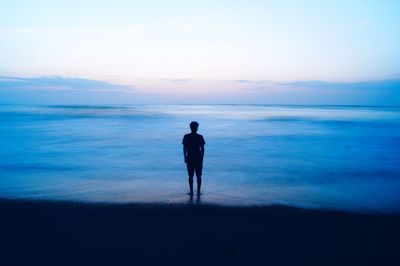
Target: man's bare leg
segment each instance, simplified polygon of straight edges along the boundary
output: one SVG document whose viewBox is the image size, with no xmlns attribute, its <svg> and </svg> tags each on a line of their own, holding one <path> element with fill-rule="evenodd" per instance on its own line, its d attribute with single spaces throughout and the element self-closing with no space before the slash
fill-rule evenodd
<svg viewBox="0 0 400 266">
<path fill-rule="evenodd" d="M 190 178 L 189 176 L 189 181 L 190 195 L 193 195 L 193 177 Z"/>
<path fill-rule="evenodd" d="M 197 176 L 197 194 L 200 195 L 201 193 L 201 189 L 202 179 L 200 175 L 198 178 Z"/>
</svg>

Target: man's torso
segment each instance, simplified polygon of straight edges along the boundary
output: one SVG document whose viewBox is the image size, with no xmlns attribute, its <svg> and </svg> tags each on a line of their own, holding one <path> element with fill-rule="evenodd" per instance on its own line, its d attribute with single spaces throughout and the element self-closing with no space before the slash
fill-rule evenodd
<svg viewBox="0 0 400 266">
<path fill-rule="evenodd" d="M 189 162 L 194 162 L 202 159 L 201 147 L 203 147 L 205 143 L 203 136 L 199 134 L 195 133 L 191 133 L 185 135 L 182 142 L 187 151 L 188 155 Z"/>
</svg>

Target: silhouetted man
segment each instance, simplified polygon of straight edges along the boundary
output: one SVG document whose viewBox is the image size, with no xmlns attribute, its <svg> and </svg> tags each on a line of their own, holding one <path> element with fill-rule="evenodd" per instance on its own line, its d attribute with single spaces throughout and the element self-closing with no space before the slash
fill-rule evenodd
<svg viewBox="0 0 400 266">
<path fill-rule="evenodd" d="M 197 181 L 197 187 L 198 188 L 197 192 L 199 196 L 200 194 L 202 180 L 201 175 L 202 177 L 202 172 L 204 153 L 204 148 L 205 142 L 203 136 L 197 133 L 198 128 L 199 124 L 193 120 L 190 124 L 191 133 L 185 135 L 182 142 L 183 146 L 184 158 L 186 165 L 187 163 L 187 168 L 189 179 L 190 195 L 193 195 L 193 179 L 194 173 L 196 173 Z"/>
</svg>

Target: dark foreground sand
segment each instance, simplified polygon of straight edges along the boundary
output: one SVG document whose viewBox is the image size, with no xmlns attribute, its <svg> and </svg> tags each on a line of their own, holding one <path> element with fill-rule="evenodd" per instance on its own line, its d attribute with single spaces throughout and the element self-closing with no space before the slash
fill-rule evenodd
<svg viewBox="0 0 400 266">
<path fill-rule="evenodd" d="M 400 265 L 400 215 L 364 215 L 324 211 L 314 211 L 285 207 L 230 207 L 175 205 L 113 205 L 58 202 L 0 200 L 1 226 L 0 265 L 178 265 L 347 265 Z"/>
</svg>

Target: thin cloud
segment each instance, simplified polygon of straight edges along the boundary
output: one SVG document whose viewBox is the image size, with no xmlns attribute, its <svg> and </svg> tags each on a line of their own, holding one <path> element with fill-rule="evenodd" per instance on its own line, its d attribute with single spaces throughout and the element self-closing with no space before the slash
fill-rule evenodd
<svg viewBox="0 0 400 266">
<path fill-rule="evenodd" d="M 178 83 L 183 82 L 188 82 L 191 80 L 187 79 L 172 79 L 169 81 L 174 82 L 180 82 Z"/>
<path fill-rule="evenodd" d="M 54 76 L 30 77 L 20 77 L 0 76 L 0 89 L 24 89 L 47 90 L 78 90 L 105 91 L 132 91 L 132 87 L 130 86 L 111 83 L 106 81 L 77 78 Z"/>
<path fill-rule="evenodd" d="M 255 81 L 249 80 L 245 80 L 239 79 L 241 80 L 235 80 L 235 82 L 240 83 L 252 83 Z"/>
<path fill-rule="evenodd" d="M 370 81 L 350 82 L 344 83 L 346 82 L 335 82 L 313 81 L 303 81 L 285 82 L 277 83 L 277 85 L 285 87 L 300 88 L 329 89 L 386 89 L 390 88 L 391 89 L 400 89 L 400 78 L 395 78 L 391 79 L 379 80 Z"/>
</svg>

